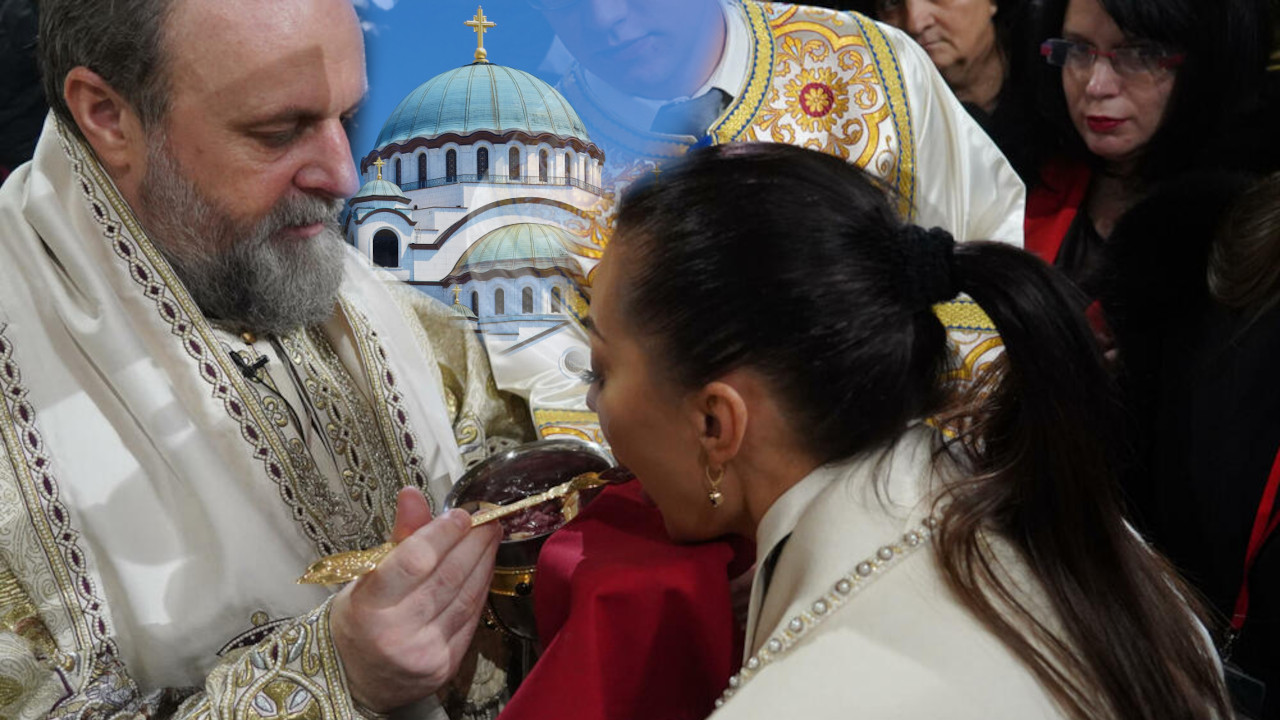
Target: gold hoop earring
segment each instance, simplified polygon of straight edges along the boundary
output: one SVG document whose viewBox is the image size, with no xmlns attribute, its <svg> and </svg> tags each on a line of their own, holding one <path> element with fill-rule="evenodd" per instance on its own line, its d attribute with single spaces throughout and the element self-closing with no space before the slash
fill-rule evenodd
<svg viewBox="0 0 1280 720">
<path fill-rule="evenodd" d="M 719 488 L 720 483 L 723 479 L 726 470 L 723 466 L 719 468 L 714 477 L 710 466 L 709 465 L 704 468 L 706 477 L 710 487 L 708 494 L 708 500 L 713 508 L 720 506 L 723 500 L 723 495 Z"/>
</svg>

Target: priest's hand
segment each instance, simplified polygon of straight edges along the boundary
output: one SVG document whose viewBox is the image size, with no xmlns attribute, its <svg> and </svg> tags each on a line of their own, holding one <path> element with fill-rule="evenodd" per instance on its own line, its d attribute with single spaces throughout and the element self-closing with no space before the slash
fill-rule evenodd
<svg viewBox="0 0 1280 720">
<path fill-rule="evenodd" d="M 373 571 L 345 587 L 334 600 L 330 615 L 333 638 L 345 669 L 350 693 L 357 702 L 370 710 L 385 712 L 427 697 L 448 681 L 457 670 L 476 629 L 489 586 L 501 532 L 496 522 L 471 529 L 469 514 L 458 509 L 431 520 L 428 504 L 419 490 L 406 488 L 399 493 L 393 540 L 400 543 Z"/>
</svg>

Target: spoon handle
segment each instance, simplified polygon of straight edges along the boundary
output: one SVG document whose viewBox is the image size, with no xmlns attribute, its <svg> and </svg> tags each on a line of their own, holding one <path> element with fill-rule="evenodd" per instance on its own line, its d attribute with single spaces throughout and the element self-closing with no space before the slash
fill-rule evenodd
<svg viewBox="0 0 1280 720">
<path fill-rule="evenodd" d="M 300 584 L 341 584 L 355 579 L 373 570 L 394 548 L 396 544 L 389 542 L 372 548 L 338 553 L 324 557 L 309 566 L 303 576 L 296 581 Z M 471 515 L 471 527 L 475 527 L 498 519 L 550 500 L 562 497 L 568 494 L 609 482 L 593 473 L 584 473 L 542 492 L 513 503 L 492 508 Z"/>
<path fill-rule="evenodd" d="M 471 528 L 499 519 L 542 503 L 565 495 L 570 491 L 573 479 L 547 490 L 525 498 L 516 502 L 487 509 L 476 513 L 471 516 Z"/>
</svg>

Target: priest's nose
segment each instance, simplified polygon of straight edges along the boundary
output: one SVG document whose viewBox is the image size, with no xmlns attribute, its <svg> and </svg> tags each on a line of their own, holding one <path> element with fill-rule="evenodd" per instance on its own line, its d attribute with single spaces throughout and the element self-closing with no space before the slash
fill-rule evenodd
<svg viewBox="0 0 1280 720">
<path fill-rule="evenodd" d="M 324 121 L 316 127 L 305 149 L 301 165 L 295 175 L 294 183 L 302 191 L 331 198 L 344 199 L 354 194 L 360 187 L 351 153 L 347 134 L 340 121 L 334 119 Z"/>
</svg>

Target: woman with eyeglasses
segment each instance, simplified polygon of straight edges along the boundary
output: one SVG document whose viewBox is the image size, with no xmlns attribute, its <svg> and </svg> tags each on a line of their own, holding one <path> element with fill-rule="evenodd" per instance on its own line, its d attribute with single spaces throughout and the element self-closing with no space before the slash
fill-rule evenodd
<svg viewBox="0 0 1280 720">
<path fill-rule="evenodd" d="M 1070 283 L 1024 251 L 988 242 L 956 244 L 947 232 L 901 222 L 883 188 L 861 170 L 831 156 L 786 145 L 732 144 L 702 149 L 629 189 L 620 206 L 615 233 L 597 271 L 591 312 L 592 402 L 617 459 L 634 471 L 673 540 L 690 544 L 734 534 L 754 541 L 757 553 L 741 672 L 729 679 L 714 720 L 944 717 L 953 720 L 1192 720 L 1230 717 L 1212 649 L 1188 606 L 1189 594 L 1168 565 L 1124 522 L 1114 476 L 1117 452 L 1110 384 L 1089 330 L 1070 305 Z M 932 307 L 961 292 L 980 303 L 1006 342 L 1005 362 L 964 410 L 942 426 L 929 420 L 949 405 L 944 377 L 949 361 L 943 328 Z"/>
<path fill-rule="evenodd" d="M 1028 196 L 1026 248 L 1065 271 L 1090 299 L 1098 299 L 1110 277 L 1107 244 L 1121 217 L 1161 181 L 1179 173 L 1208 168 L 1230 168 L 1245 164 L 1224 149 L 1231 124 L 1252 99 L 1255 86 L 1265 66 L 1260 17 L 1266 4 L 1257 0 L 1226 0 L 1200 3 L 1189 0 L 1050 0 L 1043 6 L 1044 35 L 1052 35 L 1039 48 L 1048 69 L 1040 88 L 1042 111 L 1050 123 L 1043 129 L 1046 142 L 1058 144 L 1058 153 L 1044 165 Z"/>
</svg>

